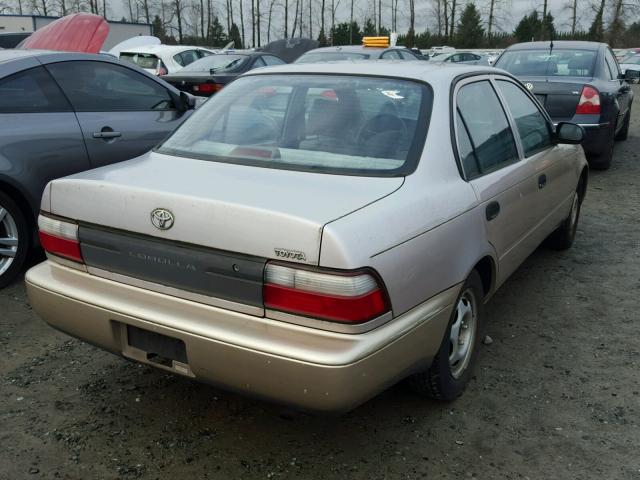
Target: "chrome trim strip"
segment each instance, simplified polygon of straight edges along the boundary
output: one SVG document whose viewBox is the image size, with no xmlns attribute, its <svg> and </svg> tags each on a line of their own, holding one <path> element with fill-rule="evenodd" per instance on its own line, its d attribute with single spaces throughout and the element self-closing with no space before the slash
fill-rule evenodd
<svg viewBox="0 0 640 480">
<path fill-rule="evenodd" d="M 260 317 L 264 317 L 264 312 L 263 308 L 253 306 L 239 303 L 195 293 L 189 292 L 175 288 L 135 278 L 93 267 L 87 265 L 87 272 L 92 275 L 128 285 L 179 298 L 220 308 Z"/>
<path fill-rule="evenodd" d="M 350 324 L 326 321 L 297 315 L 270 309 L 265 309 L 265 315 L 267 318 L 281 321 L 297 325 L 313 328 L 340 333 L 353 334 L 358 334 L 370 331 L 390 321 L 393 317 L 392 312 L 389 312 L 367 322 L 359 324 Z"/>
</svg>

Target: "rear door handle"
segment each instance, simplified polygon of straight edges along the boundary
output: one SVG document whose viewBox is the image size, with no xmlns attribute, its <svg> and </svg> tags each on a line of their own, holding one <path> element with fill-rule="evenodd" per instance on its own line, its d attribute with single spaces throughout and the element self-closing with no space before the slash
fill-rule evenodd
<svg viewBox="0 0 640 480">
<path fill-rule="evenodd" d="M 500 211 L 500 205 L 497 201 L 492 201 L 487 205 L 486 210 L 486 217 L 487 221 L 490 221 L 494 219 L 499 215 Z"/>
<path fill-rule="evenodd" d="M 539 176 L 538 181 L 538 185 L 539 189 L 541 189 L 545 187 L 547 183 L 547 178 L 545 174 L 543 174 Z"/>
<path fill-rule="evenodd" d="M 97 139 L 105 139 L 105 140 L 117 138 L 122 136 L 121 132 L 119 132 L 113 131 L 113 129 L 109 127 L 103 127 L 100 132 L 94 132 L 92 136 Z"/>
</svg>

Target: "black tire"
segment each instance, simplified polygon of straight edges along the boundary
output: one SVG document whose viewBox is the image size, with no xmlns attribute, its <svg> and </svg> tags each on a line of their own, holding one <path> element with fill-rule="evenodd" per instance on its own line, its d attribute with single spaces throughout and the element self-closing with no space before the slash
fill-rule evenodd
<svg viewBox="0 0 640 480">
<path fill-rule="evenodd" d="M 456 301 L 453 312 L 440 347 L 428 370 L 414 375 L 408 379 L 410 387 L 419 394 L 439 400 L 448 401 L 456 399 L 463 393 L 473 374 L 473 370 L 476 363 L 484 330 L 484 292 L 480 275 L 474 269 L 466 280 Z M 449 357 L 453 348 L 451 340 L 452 327 L 456 324 L 459 318 L 458 307 L 463 299 L 470 291 L 474 295 L 475 311 L 475 329 L 469 336 L 471 350 L 468 355 L 466 366 L 455 376 Z"/>
<path fill-rule="evenodd" d="M 8 267 L 3 271 L 3 264 L 9 257 L 0 254 L 0 284 L 0 288 L 3 288 L 13 281 L 21 271 L 23 267 L 29 251 L 31 242 L 29 228 L 23 212 L 13 200 L 7 195 L 0 190 L 0 213 L 4 208 L 13 221 L 17 235 L 18 242 L 17 249 L 13 254 L 13 259 Z M 4 223 L 4 219 L 8 218 L 3 215 L 3 219 L 0 219 L 0 249 L 6 249 L 10 246 L 4 244 L 9 237 L 7 227 L 7 223 Z M 5 238 L 5 242 L 1 241 Z"/>
<path fill-rule="evenodd" d="M 573 245 L 579 220 L 581 205 L 580 197 L 577 191 L 575 191 L 571 210 L 568 216 L 562 223 L 547 239 L 546 243 L 548 247 L 557 250 L 564 250 L 568 249 Z"/>
<path fill-rule="evenodd" d="M 613 154 L 615 142 L 615 125 L 611 130 L 611 131 L 607 140 L 606 146 L 602 153 L 595 155 L 591 156 L 588 160 L 589 165 L 594 169 L 601 170 L 607 170 L 610 168 L 613 157 Z"/>
<path fill-rule="evenodd" d="M 615 140 L 618 141 L 623 141 L 627 140 L 629 131 L 630 123 L 631 104 L 625 116 L 624 122 L 622 128 L 619 133 L 615 136 Z"/>
</svg>

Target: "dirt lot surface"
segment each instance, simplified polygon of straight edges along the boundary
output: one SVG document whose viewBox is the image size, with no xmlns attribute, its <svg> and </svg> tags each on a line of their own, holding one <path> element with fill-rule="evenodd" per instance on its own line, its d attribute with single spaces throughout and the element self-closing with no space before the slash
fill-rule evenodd
<svg viewBox="0 0 640 480">
<path fill-rule="evenodd" d="M 123 360 L 50 329 L 30 310 L 21 281 L 0 293 L 0 479 L 240 479 L 414 479 L 625 479 L 640 478 L 640 308 L 640 99 L 638 95 L 629 141 L 617 144 L 613 166 L 608 172 L 593 172 L 574 249 L 560 253 L 539 248 L 490 301 L 488 332 L 494 343 L 483 346 L 479 367 L 467 393 L 455 403 L 439 403 L 418 398 L 400 384 L 343 417 L 328 418 L 288 412 L 277 406 L 245 398 Z"/>
</svg>

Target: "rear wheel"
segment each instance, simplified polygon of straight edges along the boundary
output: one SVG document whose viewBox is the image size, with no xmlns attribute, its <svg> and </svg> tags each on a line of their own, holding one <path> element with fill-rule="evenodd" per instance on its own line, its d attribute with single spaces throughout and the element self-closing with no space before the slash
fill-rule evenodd
<svg viewBox="0 0 640 480">
<path fill-rule="evenodd" d="M 12 199 L 2 192 L 0 192 L 0 288 L 4 287 L 14 280 L 17 275 L 21 270 L 27 257 L 29 249 L 30 241 L 27 223 L 21 210 Z"/>
<path fill-rule="evenodd" d="M 607 139 L 605 148 L 603 152 L 590 158 L 589 163 L 592 168 L 600 170 L 606 170 L 610 168 L 613 157 L 615 141 L 615 125 L 611 130 L 611 132 Z"/>
<path fill-rule="evenodd" d="M 465 282 L 456 303 L 448 326 L 439 350 L 428 370 L 410 377 L 409 384 L 416 392 L 439 400 L 452 400 L 460 396 L 470 381 L 477 358 L 484 324 L 483 288 L 480 276 L 474 269 Z"/>
<path fill-rule="evenodd" d="M 623 141 L 627 140 L 628 136 L 629 129 L 630 123 L 630 119 L 631 105 L 625 116 L 624 122 L 622 128 L 619 133 L 615 136 L 615 140 L 618 141 Z"/>
<path fill-rule="evenodd" d="M 578 192 L 575 192 L 570 213 L 568 217 L 563 222 L 547 239 L 547 243 L 549 247 L 558 250 L 565 250 L 570 248 L 574 241 L 578 224 L 581 204 Z"/>
</svg>

